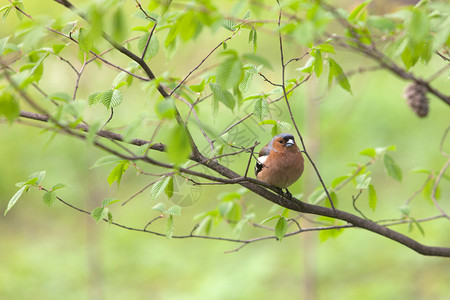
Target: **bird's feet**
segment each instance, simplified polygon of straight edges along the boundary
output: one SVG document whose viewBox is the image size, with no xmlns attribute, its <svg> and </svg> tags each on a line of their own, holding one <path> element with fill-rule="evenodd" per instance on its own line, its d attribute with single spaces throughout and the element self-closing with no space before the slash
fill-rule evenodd
<svg viewBox="0 0 450 300">
<path fill-rule="evenodd" d="M 286 193 L 284 193 L 282 188 L 278 188 L 277 186 L 277 192 L 280 197 L 284 197 L 290 200 L 292 197 L 292 195 L 286 187 Z"/>
</svg>

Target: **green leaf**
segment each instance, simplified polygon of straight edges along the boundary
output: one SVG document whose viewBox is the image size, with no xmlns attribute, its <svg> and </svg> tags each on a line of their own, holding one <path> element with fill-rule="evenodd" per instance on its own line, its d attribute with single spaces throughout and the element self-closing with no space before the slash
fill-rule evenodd
<svg viewBox="0 0 450 300">
<path fill-rule="evenodd" d="M 43 196 L 43 201 L 46 205 L 50 207 L 55 201 L 56 199 L 56 194 L 52 191 L 47 191 Z"/>
<path fill-rule="evenodd" d="M 247 69 L 244 73 L 244 76 L 242 80 L 239 84 L 239 90 L 241 94 L 243 94 L 248 91 L 249 87 L 250 88 L 254 73 L 248 70 Z"/>
<path fill-rule="evenodd" d="M 350 177 L 347 175 L 343 175 L 345 176 L 341 176 L 334 179 L 331 183 L 331 188 L 335 188 L 342 182 L 348 178 Z"/>
<path fill-rule="evenodd" d="M 269 105 L 266 99 L 262 97 L 260 98 L 255 100 L 253 110 L 254 115 L 261 121 L 263 118 L 269 114 Z"/>
<path fill-rule="evenodd" d="M 260 224 L 263 224 L 268 222 L 272 220 L 281 218 L 281 216 L 279 215 L 276 215 L 269 217 L 260 222 Z M 276 207 L 277 209 L 279 208 L 277 207 Z"/>
<path fill-rule="evenodd" d="M 173 206 L 169 208 L 168 208 L 166 213 L 170 215 L 181 215 L 181 207 L 177 205 L 175 205 Z"/>
<path fill-rule="evenodd" d="M 343 231 L 342 229 L 332 229 L 330 230 L 321 230 L 319 234 L 319 239 L 322 243 L 323 242 L 330 238 L 335 238 L 340 235 Z"/>
<path fill-rule="evenodd" d="M 275 120 L 269 119 L 268 120 L 264 120 L 259 123 L 258 125 L 277 125 L 277 122 Z"/>
<path fill-rule="evenodd" d="M 101 96 L 102 92 L 94 92 L 88 96 L 88 103 L 89 107 L 93 105 L 98 104 L 101 100 Z"/>
<path fill-rule="evenodd" d="M 13 196 L 8 203 L 7 207 L 4 213 L 5 216 L 12 207 L 16 204 L 18 200 L 21 196 L 25 190 L 26 189 L 28 188 L 28 185 L 23 185 Z"/>
<path fill-rule="evenodd" d="M 360 19 L 361 16 L 363 11 L 367 5 L 372 1 L 370 0 L 366 0 L 355 8 L 350 14 L 348 18 L 349 21 L 352 22 L 353 22 Z"/>
<path fill-rule="evenodd" d="M 161 177 L 161 180 L 157 181 L 152 187 L 151 192 L 152 199 L 156 199 L 165 189 L 166 187 L 169 183 L 171 177 Z"/>
<path fill-rule="evenodd" d="M 102 207 L 105 207 L 109 205 L 120 201 L 119 199 L 115 198 L 105 198 L 102 202 Z"/>
<path fill-rule="evenodd" d="M 237 203 L 233 201 L 232 204 L 231 208 L 227 214 L 226 217 L 229 221 L 236 223 L 241 219 L 241 214 L 242 210 L 240 205 Z"/>
<path fill-rule="evenodd" d="M 6 18 L 9 14 L 12 9 L 12 5 L 8 5 L 3 7 L 0 9 L 0 12 L 4 11 L 2 18 L 2 23 L 4 23 L 6 19 Z M 4 53 L 2 52 L 4 51 L 0 51 L 0 54 Z"/>
<path fill-rule="evenodd" d="M 409 215 L 411 211 L 411 209 L 409 205 L 404 205 L 399 207 L 398 206 L 398 210 L 405 216 L 409 216 Z"/>
<path fill-rule="evenodd" d="M 162 213 L 166 210 L 165 204 L 161 202 L 158 203 L 154 206 L 151 208 L 154 210 L 156 210 Z"/>
<path fill-rule="evenodd" d="M 91 213 L 91 217 L 95 220 L 97 224 L 108 216 L 109 210 L 109 208 L 105 207 L 98 207 L 94 209 L 93 209 Z"/>
<path fill-rule="evenodd" d="M 388 32 L 394 30 L 395 28 L 395 22 L 389 19 L 379 16 L 370 16 L 367 23 L 371 26 L 372 26 L 384 32 Z"/>
<path fill-rule="evenodd" d="M 230 109 L 233 110 L 235 106 L 235 99 L 231 93 L 220 85 L 216 83 L 210 83 L 210 87 L 212 92 L 213 92 L 213 97 L 215 102 L 219 101 L 221 102 Z"/>
<path fill-rule="evenodd" d="M 365 173 L 365 174 L 360 175 L 356 177 L 355 176 L 356 185 L 356 189 L 367 189 L 369 186 L 371 179 L 371 177 L 369 177 L 369 173 Z"/>
<path fill-rule="evenodd" d="M 175 117 L 176 115 L 176 108 L 174 102 L 172 98 L 166 98 L 158 101 L 155 106 L 155 110 L 158 115 L 160 119 L 165 119 L 163 118 L 171 119 Z"/>
<path fill-rule="evenodd" d="M 20 114 L 20 110 L 18 101 L 14 98 L 12 94 L 4 92 L 0 94 L 0 116 L 5 116 L 9 122 L 10 123 L 12 123 Z"/>
<path fill-rule="evenodd" d="M 326 43 L 322 43 L 324 44 L 317 45 L 316 48 L 320 50 L 322 52 L 330 53 L 334 53 L 335 55 L 334 47 L 333 45 Z"/>
<path fill-rule="evenodd" d="M 401 181 L 402 179 L 402 172 L 399 166 L 390 155 L 386 154 L 384 156 L 384 164 L 387 174 L 391 177 L 398 181 Z"/>
<path fill-rule="evenodd" d="M 55 184 L 51 189 L 51 191 L 55 191 L 55 190 L 67 187 L 67 185 L 63 183 L 57 183 L 59 184 Z"/>
<path fill-rule="evenodd" d="M 313 71 L 313 67 L 315 62 L 315 58 L 311 56 L 302 68 L 298 68 L 297 70 L 305 73 L 311 73 Z"/>
<path fill-rule="evenodd" d="M 273 71 L 273 68 L 269 61 L 265 58 L 261 56 L 251 53 L 247 53 L 243 55 L 242 54 L 242 58 L 256 65 L 262 65 L 266 68 Z"/>
<path fill-rule="evenodd" d="M 154 34 L 151 38 L 146 51 L 144 59 L 147 60 L 156 56 L 159 50 L 159 41 L 158 39 Z M 139 38 L 137 46 L 140 53 L 142 54 L 144 50 L 148 40 L 150 33 L 146 33 Z"/>
<path fill-rule="evenodd" d="M 347 77 L 343 71 L 342 67 L 335 61 L 331 58 L 328 58 L 329 66 L 329 71 L 328 84 L 330 87 L 333 79 L 334 77 L 338 83 L 342 88 L 346 90 L 351 94 L 352 94 L 351 88 Z"/>
<path fill-rule="evenodd" d="M 376 191 L 373 185 L 371 183 L 368 188 L 368 195 L 369 207 L 374 211 L 375 211 L 377 203 L 377 196 Z"/>
<path fill-rule="evenodd" d="M 102 166 L 120 162 L 124 162 L 124 160 L 123 159 L 113 155 L 109 155 L 99 158 L 93 165 L 90 169 L 91 169 Z"/>
<path fill-rule="evenodd" d="M 231 210 L 233 205 L 233 202 L 231 201 L 224 201 L 226 202 L 221 202 L 218 207 L 218 210 L 221 217 L 225 217 Z"/>
<path fill-rule="evenodd" d="M 411 218 L 411 220 L 416 226 L 419 230 L 421 232 L 422 236 L 425 236 L 425 232 L 421 225 L 420 224 L 416 219 L 411 217 L 410 220 Z"/>
<path fill-rule="evenodd" d="M 188 159 L 191 152 L 191 146 L 189 136 L 187 130 L 182 126 L 178 125 L 171 131 L 168 143 L 167 144 L 167 152 L 169 160 L 173 162 L 175 165 L 179 165 L 184 162 Z"/>
<path fill-rule="evenodd" d="M 412 12 L 411 18 L 408 24 L 407 29 L 409 36 L 410 41 L 415 45 L 422 43 L 423 40 L 426 39 L 429 33 L 429 24 L 428 17 L 426 13 L 423 9 L 419 7 L 415 7 Z"/>
<path fill-rule="evenodd" d="M 122 7 L 118 7 L 115 11 L 113 16 L 112 19 L 113 20 L 112 25 L 112 35 L 115 40 L 121 42 L 126 36 L 127 30 L 126 19 L 123 12 L 124 11 Z"/>
<path fill-rule="evenodd" d="M 375 158 L 376 157 L 376 153 L 375 149 L 371 148 L 367 148 L 369 149 L 366 149 L 360 152 L 359 154 L 371 157 L 371 158 Z"/>
<path fill-rule="evenodd" d="M 288 227 L 288 223 L 285 217 L 280 217 L 277 222 L 276 226 L 275 227 L 275 235 L 279 241 L 281 241 L 285 235 L 287 231 Z"/>
<path fill-rule="evenodd" d="M 18 8 L 22 10 L 23 11 L 25 11 L 25 8 L 22 0 L 15 0 L 17 1 L 13 1 L 13 5 Z M 16 9 L 16 14 L 20 21 L 22 21 L 24 16 L 20 11 Z"/>
<path fill-rule="evenodd" d="M 323 60 L 322 55 L 320 50 L 316 49 L 314 49 L 311 53 L 311 55 L 315 58 L 313 66 L 313 69 L 319 79 L 323 69 Z"/>
<path fill-rule="evenodd" d="M 123 173 L 125 172 L 129 165 L 129 162 L 127 161 L 123 161 L 119 163 L 118 163 L 110 173 L 107 178 L 108 183 L 111 185 L 115 182 L 117 181 L 117 185 L 119 186 Z"/>
<path fill-rule="evenodd" d="M 109 210 L 107 215 L 108 223 L 111 225 L 113 221 L 113 216 L 111 212 Z"/>
<path fill-rule="evenodd" d="M 55 44 L 53 45 L 52 46 L 53 51 L 56 55 L 59 54 L 66 46 L 66 44 Z"/>
<path fill-rule="evenodd" d="M 38 185 L 42 182 L 46 175 L 46 171 L 40 171 L 38 174 L 38 179 L 36 183 Z"/>
<path fill-rule="evenodd" d="M 200 233 L 201 232 L 205 232 L 206 235 L 209 235 L 211 231 L 213 223 L 213 218 L 209 215 L 204 218 L 203 218 L 198 227 L 196 231 Z"/>
<path fill-rule="evenodd" d="M 101 101 L 105 106 L 107 109 L 118 106 L 122 101 L 123 99 L 122 93 L 117 89 L 112 89 L 107 91 L 106 91 L 101 94 Z"/>
<path fill-rule="evenodd" d="M 93 46 L 93 42 L 90 37 L 89 38 L 86 31 L 84 28 L 80 28 L 78 38 L 78 44 L 80 49 L 88 55 Z"/>
<path fill-rule="evenodd" d="M 169 180 L 167 186 L 165 188 L 165 193 L 167 196 L 169 200 L 173 195 L 174 191 L 174 180 L 172 175 L 170 178 L 169 176 Z"/>
<path fill-rule="evenodd" d="M 256 54 L 257 48 L 257 33 L 254 27 L 253 26 L 250 30 L 249 34 L 249 38 L 248 40 L 252 45 L 253 50 Z"/>
<path fill-rule="evenodd" d="M 169 215 L 169 217 L 167 219 L 167 223 L 165 233 L 167 238 L 171 238 L 173 235 L 174 224 L 173 219 L 173 215 Z"/>
<path fill-rule="evenodd" d="M 221 63 L 217 69 L 216 79 L 218 84 L 222 86 L 225 89 L 238 87 L 239 82 L 242 80 L 244 74 L 242 65 L 239 58 L 236 53 L 233 52 L 231 55 L 227 55 L 227 58 Z"/>
</svg>

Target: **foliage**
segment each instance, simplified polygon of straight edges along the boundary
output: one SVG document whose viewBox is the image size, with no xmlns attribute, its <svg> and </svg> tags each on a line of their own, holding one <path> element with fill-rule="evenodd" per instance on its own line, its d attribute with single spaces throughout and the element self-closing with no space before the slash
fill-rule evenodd
<svg viewBox="0 0 450 300">
<path fill-rule="evenodd" d="M 229 225 L 232 237 L 227 240 L 247 245 L 251 241 L 239 239 L 247 227 L 272 223 L 273 238 L 282 241 L 284 237 L 302 233 L 301 215 L 288 219 L 289 211 L 302 212 L 301 201 L 274 194 L 277 190 L 247 178 L 254 141 L 247 143 L 232 135 L 232 131 L 244 128 L 247 119 L 255 121 L 258 128 L 269 128 L 272 136 L 295 129 L 297 142 L 311 162 L 321 185 L 302 196 L 313 208 L 322 206 L 351 211 L 341 202 L 353 203 L 352 213 L 362 219 L 371 220 L 358 208 L 360 195 L 367 198 L 366 206 L 373 212 L 377 211 L 383 185 L 371 176 L 378 166 L 383 166 L 387 176 L 401 183 L 405 177 L 394 146 L 366 149 L 360 152 L 369 161 L 352 163 L 350 173 L 337 172 L 330 184 L 325 183 L 309 154 L 308 145 L 304 143 L 301 122 L 293 113 L 290 105 L 299 105 L 296 90 L 316 78 L 326 93 L 340 92 L 334 85 L 351 95 L 355 94 L 350 72 L 343 59 L 344 49 L 366 57 L 378 64 L 374 69 L 359 68 L 356 74 L 380 69 L 421 86 L 424 101 L 431 95 L 434 101 L 450 104 L 449 97 L 430 84 L 447 69 L 450 41 L 449 4 L 438 1 L 423 1 L 414 6 L 403 7 L 394 13 L 379 15 L 370 11 L 370 1 L 366 1 L 350 10 L 336 8 L 321 1 L 298 1 L 275 2 L 241 1 L 231 7 L 211 1 L 169 2 L 151 1 L 143 6 L 139 3 L 132 16 L 124 15 L 124 9 L 130 9 L 129 3 L 121 1 L 97 1 L 74 7 L 66 1 L 58 1 L 72 14 L 46 15 L 46 21 L 33 15 L 21 1 L 13 1 L 1 9 L 4 23 L 20 21 L 11 34 L 0 39 L 1 68 L 0 113 L 10 124 L 26 118 L 44 122 L 46 131 L 63 133 L 86 141 L 110 154 L 97 160 L 93 167 L 114 165 L 105 178 L 111 187 L 116 181 L 118 189 L 134 180 L 124 174 L 132 168 L 139 175 L 148 176 L 150 183 L 124 201 L 114 198 L 105 198 L 99 206 L 89 212 L 97 223 L 103 220 L 115 225 L 110 205 L 116 202 L 125 203 L 149 188 L 152 201 L 164 195 L 175 204 L 167 208 L 163 201 L 152 206 L 158 214 L 142 231 L 162 234 L 148 229 L 155 220 L 168 216 L 163 235 L 169 238 L 213 238 L 214 229 L 225 223 Z M 195 216 L 192 232 L 177 236 L 175 220 L 184 217 L 181 202 L 188 193 L 180 191 L 180 182 L 192 188 L 208 184 L 240 184 L 244 186 L 217 195 L 218 205 Z M 60 199 L 54 191 L 66 185 L 58 184 L 47 190 L 42 184 L 46 171 L 31 175 L 27 181 L 17 184 L 19 189 L 10 200 L 5 211 L 5 216 L 24 193 L 34 188 L 44 191 L 43 202 L 49 206 Z M 274 213 L 261 223 L 254 222 L 260 218 L 247 202 L 251 191 L 264 195 L 261 185 L 269 195 L 265 199 L 286 207 L 281 213 Z M 435 218 L 449 218 L 437 202 L 448 163 L 438 171 L 428 170 L 427 184 L 421 190 L 442 213 Z M 318 228 L 322 242 L 343 232 L 345 218 L 329 216 L 335 214 L 330 210 L 323 210 L 318 219 L 324 227 Z M 71 68 L 75 79 L 71 87 L 61 92 L 58 86 L 48 87 L 47 67 Z M 400 210 L 401 216 L 397 221 L 425 232 L 408 201 Z M 212 37 L 217 45 L 210 49 L 198 48 L 201 58 L 189 59 L 183 48 L 191 43 L 201 44 Z M 89 68 L 98 68 L 102 74 L 113 73 L 115 78 L 89 84 L 83 81 Z M 274 57 L 267 56 L 260 38 L 269 31 L 280 52 Z M 426 80 L 416 74 L 429 66 L 434 57 L 442 67 Z M 247 167 L 244 175 L 237 165 L 225 163 L 231 156 Z M 371 222 L 368 229 L 382 234 L 380 222 Z M 160 60 L 176 60 L 179 66 L 165 68 Z M 288 117 L 276 119 L 273 115 L 278 106 Z M 152 133 L 145 139 L 137 139 L 140 130 Z M 353 184 L 352 197 L 341 191 Z M 245 45 L 237 45 L 241 35 L 245 36 Z M 224 129 L 220 128 L 232 118 L 236 120 Z M 117 114 L 127 114 L 124 125 Z M 194 204 L 195 191 L 191 189 L 189 196 Z M 137 89 L 143 92 L 138 98 L 132 96 Z M 251 87 L 257 84 L 263 88 L 257 92 Z M 249 107 L 245 117 L 237 117 Z"/>
</svg>

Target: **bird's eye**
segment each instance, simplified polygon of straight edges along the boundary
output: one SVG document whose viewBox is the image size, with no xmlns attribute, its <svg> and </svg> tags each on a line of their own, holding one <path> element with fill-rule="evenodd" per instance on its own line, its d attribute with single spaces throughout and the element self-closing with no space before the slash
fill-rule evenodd
<svg viewBox="0 0 450 300">
<path fill-rule="evenodd" d="M 279 140 L 279 143 L 283 143 L 283 140 Z"/>
</svg>

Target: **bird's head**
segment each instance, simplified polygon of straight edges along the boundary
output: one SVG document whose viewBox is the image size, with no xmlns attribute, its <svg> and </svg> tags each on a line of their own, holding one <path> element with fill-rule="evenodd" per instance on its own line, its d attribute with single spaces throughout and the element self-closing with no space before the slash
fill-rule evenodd
<svg viewBox="0 0 450 300">
<path fill-rule="evenodd" d="M 292 150 L 296 151 L 297 149 L 293 135 L 287 133 L 283 133 L 274 137 L 271 144 L 272 148 L 276 151 L 288 151 Z"/>
</svg>

